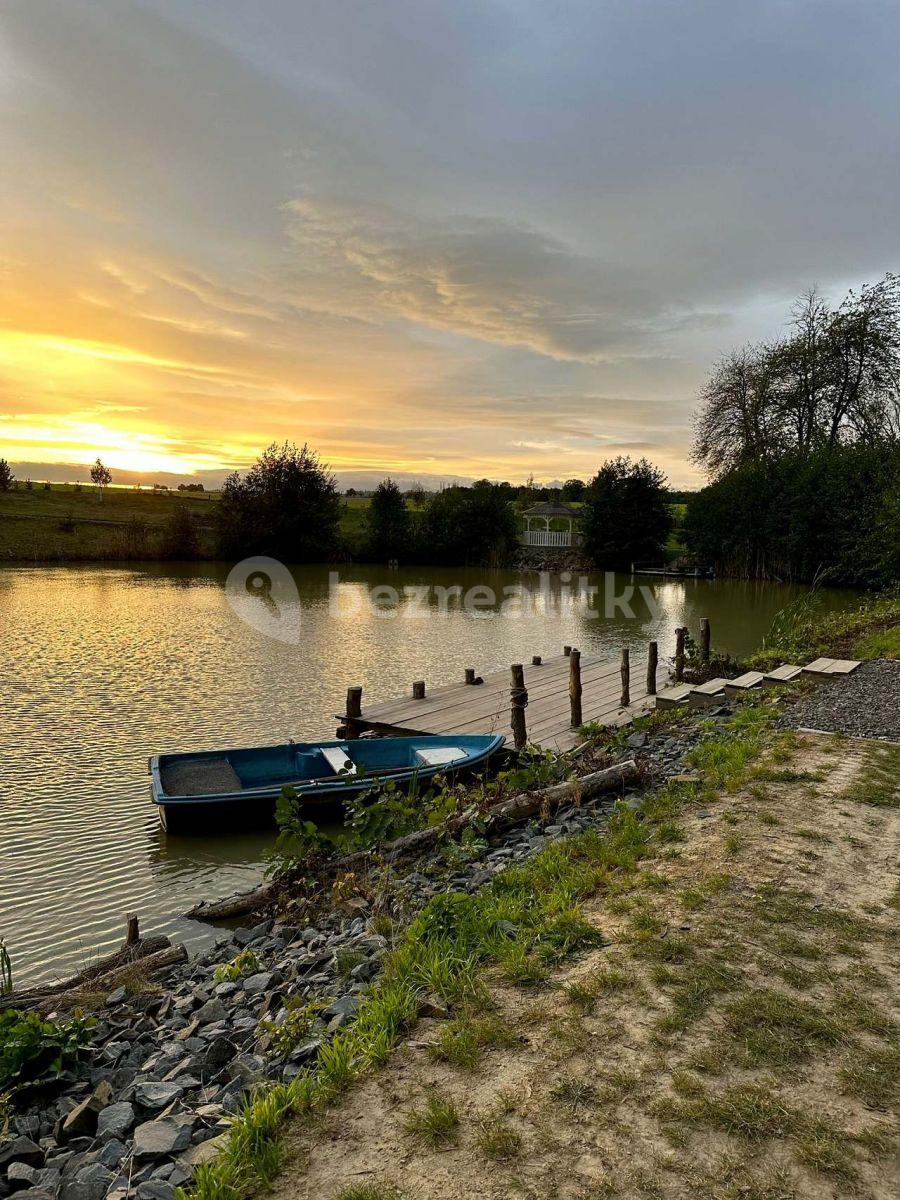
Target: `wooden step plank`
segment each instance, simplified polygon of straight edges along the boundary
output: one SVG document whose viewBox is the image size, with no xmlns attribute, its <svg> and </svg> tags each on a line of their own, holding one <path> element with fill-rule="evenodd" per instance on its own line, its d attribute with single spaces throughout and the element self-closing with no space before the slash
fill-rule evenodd
<svg viewBox="0 0 900 1200">
<path fill-rule="evenodd" d="M 694 708 L 712 707 L 721 702 L 724 697 L 724 687 L 728 681 L 722 677 L 718 677 L 692 688 L 688 696 L 688 706 Z"/>
<path fill-rule="evenodd" d="M 802 668 L 804 674 L 818 675 L 827 673 L 827 669 L 832 666 L 835 660 L 827 657 L 819 657 Z"/>
<path fill-rule="evenodd" d="M 691 690 L 691 685 L 680 683 L 667 688 L 659 692 L 656 697 L 656 707 L 662 709 L 681 707 L 687 704 L 687 700 Z"/>
<path fill-rule="evenodd" d="M 782 664 L 770 671 L 764 673 L 763 686 L 768 686 L 774 684 L 781 684 L 790 682 L 802 674 L 803 669 L 801 666 L 793 664 Z"/>
<path fill-rule="evenodd" d="M 726 696 L 738 696 L 761 687 L 765 675 L 758 671 L 749 671 L 734 679 L 727 682 L 724 689 Z"/>
<path fill-rule="evenodd" d="M 830 675 L 848 675 L 855 671 L 862 663 L 858 660 L 850 660 L 838 659 L 833 661 L 827 672 Z"/>
</svg>

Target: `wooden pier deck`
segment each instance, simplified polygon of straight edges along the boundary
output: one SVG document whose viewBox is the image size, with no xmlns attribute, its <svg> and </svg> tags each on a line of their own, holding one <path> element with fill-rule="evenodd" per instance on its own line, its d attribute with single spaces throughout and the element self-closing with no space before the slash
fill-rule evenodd
<svg viewBox="0 0 900 1200">
<path fill-rule="evenodd" d="M 512 746 L 514 738 L 511 721 L 511 676 L 509 668 L 485 676 L 481 684 L 456 683 L 428 689 L 422 699 L 409 696 L 367 706 L 363 702 L 358 716 L 350 713 L 340 718 L 352 724 L 357 732 L 373 731 L 382 734 L 445 734 L 495 732 L 504 734 Z M 570 659 L 566 654 L 523 666 L 528 699 L 525 714 L 528 742 L 548 749 L 562 751 L 573 748 L 580 740 L 577 727 L 572 727 L 569 690 Z M 652 710 L 652 700 L 647 691 L 647 651 L 631 660 L 629 706 L 621 707 L 622 680 L 620 659 L 581 655 L 582 719 L 584 723 L 595 721 L 604 725 L 622 725 Z M 665 672 L 660 669 L 660 688 L 665 687 Z"/>
</svg>

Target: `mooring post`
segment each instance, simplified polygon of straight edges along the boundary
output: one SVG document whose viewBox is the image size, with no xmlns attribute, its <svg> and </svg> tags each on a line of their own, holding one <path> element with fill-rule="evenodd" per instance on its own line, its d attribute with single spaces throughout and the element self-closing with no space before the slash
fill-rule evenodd
<svg viewBox="0 0 900 1200">
<path fill-rule="evenodd" d="M 582 725 L 582 688 L 580 662 L 580 650 L 573 648 L 570 655 L 569 690 L 571 721 L 571 726 L 576 729 Z"/>
<path fill-rule="evenodd" d="M 621 656 L 621 673 L 622 689 L 620 703 L 620 708 L 627 708 L 630 704 L 630 657 L 629 650 L 627 647 L 622 649 Z"/>
<path fill-rule="evenodd" d="M 511 711 L 511 724 L 516 749 L 523 749 L 527 743 L 525 708 L 528 702 L 528 695 L 525 685 L 523 664 L 512 664 L 511 669 L 511 691 L 510 695 Z"/>
<path fill-rule="evenodd" d="M 709 618 L 702 618 L 700 624 L 700 657 L 702 663 L 709 663 L 710 659 L 711 637 L 711 628 Z"/>
<path fill-rule="evenodd" d="M 476 676 L 475 668 L 465 668 L 464 681 L 466 685 L 474 685 Z"/>
<path fill-rule="evenodd" d="M 126 930 L 125 947 L 134 946 L 140 941 L 139 920 L 138 914 L 126 913 Z"/>
<path fill-rule="evenodd" d="M 567 645 L 563 646 L 563 652 L 566 657 L 570 656 L 572 651 L 572 647 Z"/>
<path fill-rule="evenodd" d="M 534 655 L 532 658 L 532 665 L 538 666 L 542 664 L 542 655 Z"/>
<path fill-rule="evenodd" d="M 361 715 L 361 703 L 362 687 L 350 687 L 347 691 L 345 724 L 343 736 L 348 739 L 357 739 L 360 732 L 358 721 Z"/>
<path fill-rule="evenodd" d="M 685 638 L 686 630 L 683 626 L 676 629 L 676 645 L 674 665 L 674 679 L 677 684 L 683 681 L 685 658 Z"/>
<path fill-rule="evenodd" d="M 648 695 L 655 695 L 657 690 L 658 647 L 657 641 L 650 641 L 648 651 L 647 676 L 647 685 L 646 689 Z"/>
<path fill-rule="evenodd" d="M 413 681 L 412 688 L 412 695 L 414 699 L 425 699 L 425 681 L 423 680 Z"/>
</svg>

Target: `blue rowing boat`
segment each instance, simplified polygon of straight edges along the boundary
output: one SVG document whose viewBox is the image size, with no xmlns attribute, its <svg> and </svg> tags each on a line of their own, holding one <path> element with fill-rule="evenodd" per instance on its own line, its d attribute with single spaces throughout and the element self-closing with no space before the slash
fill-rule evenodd
<svg viewBox="0 0 900 1200">
<path fill-rule="evenodd" d="M 505 743 L 503 735 L 424 735 L 285 744 L 279 746 L 158 755 L 150 758 L 151 794 L 164 829 L 171 831 L 203 821 L 205 832 L 209 832 L 209 822 L 218 818 L 272 820 L 275 802 L 284 788 L 291 786 L 305 805 L 339 804 L 350 796 L 377 790 L 389 781 L 417 789 L 438 774 L 454 776 L 482 765 Z"/>
</svg>

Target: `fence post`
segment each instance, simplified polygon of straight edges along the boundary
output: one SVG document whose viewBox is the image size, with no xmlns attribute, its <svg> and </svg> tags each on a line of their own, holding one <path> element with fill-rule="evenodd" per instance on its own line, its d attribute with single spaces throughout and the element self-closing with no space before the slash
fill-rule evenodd
<svg viewBox="0 0 900 1200">
<path fill-rule="evenodd" d="M 676 629 L 676 647 L 674 665 L 674 679 L 677 684 L 683 681 L 685 658 L 685 637 L 686 631 L 684 627 L 680 627 Z"/>
<path fill-rule="evenodd" d="M 621 656 L 621 673 L 622 689 L 620 701 L 620 708 L 628 708 L 630 704 L 630 657 L 629 650 L 627 647 L 622 649 Z"/>
<path fill-rule="evenodd" d="M 412 695 L 414 699 L 425 699 L 425 680 L 420 680 L 418 681 L 414 681 L 412 685 Z"/>
<path fill-rule="evenodd" d="M 126 931 L 125 946 L 134 946 L 140 941 L 139 920 L 138 914 L 126 913 Z"/>
<path fill-rule="evenodd" d="M 570 664 L 569 681 L 569 690 L 571 721 L 571 726 L 576 729 L 582 725 L 582 688 L 580 662 L 580 650 L 573 648 L 569 657 Z"/>
<path fill-rule="evenodd" d="M 700 624 L 700 637 L 701 641 L 700 656 L 702 663 L 709 663 L 710 659 L 711 635 L 711 628 L 709 618 L 702 618 Z"/>
<path fill-rule="evenodd" d="M 464 681 L 466 685 L 474 685 L 476 676 L 475 668 L 465 668 Z"/>
<path fill-rule="evenodd" d="M 564 656 L 569 657 L 572 651 L 572 646 L 565 645 L 563 648 L 563 652 Z"/>
<path fill-rule="evenodd" d="M 359 737 L 359 730 L 358 719 L 361 715 L 361 703 L 362 687 L 352 687 L 347 689 L 346 710 L 345 731 L 343 736 L 347 739 L 355 739 Z"/>
<path fill-rule="evenodd" d="M 657 641 L 650 641 L 648 651 L 647 676 L 647 684 L 646 689 L 648 695 L 655 695 L 657 690 L 658 647 Z"/>
<path fill-rule="evenodd" d="M 527 743 L 525 708 L 528 702 L 528 695 L 525 685 L 523 664 L 513 664 L 511 668 L 511 691 L 510 695 L 511 711 L 511 724 L 516 749 L 523 749 Z"/>
<path fill-rule="evenodd" d="M 538 666 L 542 664 L 542 655 L 534 655 L 532 658 L 532 665 Z"/>
</svg>

